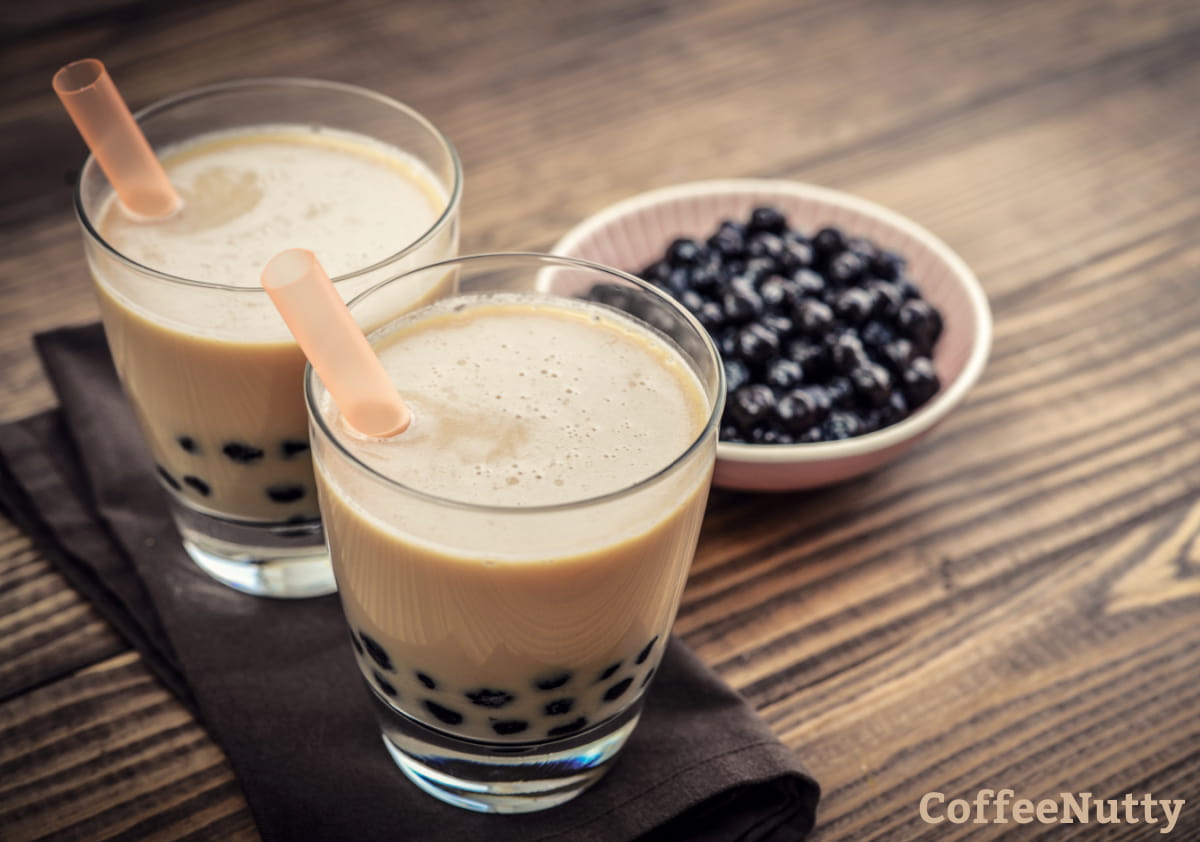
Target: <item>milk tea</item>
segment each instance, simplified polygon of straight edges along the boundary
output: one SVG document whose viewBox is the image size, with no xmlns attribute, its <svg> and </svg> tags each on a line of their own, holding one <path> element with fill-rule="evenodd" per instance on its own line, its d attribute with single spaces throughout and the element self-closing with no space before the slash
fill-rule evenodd
<svg viewBox="0 0 1200 842">
<path fill-rule="evenodd" d="M 314 435 L 318 484 L 339 590 L 363 673 L 377 696 L 413 719 L 461 737 L 496 742 L 527 742 L 567 737 L 612 717 L 639 696 L 659 662 L 693 554 L 707 495 L 715 445 L 704 388 L 688 362 L 668 341 L 613 310 L 590 303 L 513 293 L 450 298 L 395 324 L 374 346 L 415 416 L 409 431 L 387 440 L 367 439 L 347 428 L 326 395 L 319 410 L 337 439 Z"/>
<path fill-rule="evenodd" d="M 448 204 L 446 192 L 428 170 L 412 157 L 363 136 L 320 128 L 282 125 L 205 135 L 161 152 L 161 161 L 183 200 L 182 212 L 162 222 L 131 217 L 113 196 L 97 216 L 99 233 L 111 248 L 152 273 L 138 272 L 95 247 L 90 255 L 108 339 L 120 376 L 148 441 L 161 478 L 187 506 L 212 515 L 249 523 L 309 522 L 319 516 L 309 453 L 302 380 L 304 359 L 258 282 L 263 265 L 276 253 L 292 246 L 313 249 L 332 277 L 358 272 L 385 261 L 428 232 Z M 402 268 L 338 281 L 345 299 Z M 450 256 L 455 246 L 452 234 L 425 255 L 425 262 Z M 418 306 L 434 294 L 432 289 L 413 289 L 411 305 Z M 162 281 L 153 272 L 190 280 Z"/>
</svg>

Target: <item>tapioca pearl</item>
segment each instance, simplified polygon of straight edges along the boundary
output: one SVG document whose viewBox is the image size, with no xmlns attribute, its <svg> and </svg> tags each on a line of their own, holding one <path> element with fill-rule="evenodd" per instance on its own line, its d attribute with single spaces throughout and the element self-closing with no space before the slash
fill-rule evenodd
<svg viewBox="0 0 1200 842">
<path fill-rule="evenodd" d="M 609 678 L 619 670 L 623 663 L 623 661 L 617 661 L 602 671 L 598 676 L 595 681 L 597 683 L 607 680 Z"/>
<path fill-rule="evenodd" d="M 557 737 L 569 735 L 577 732 L 581 730 L 587 725 L 587 721 L 586 717 L 580 717 L 572 721 L 552 728 L 547 731 L 547 736 L 552 737 Z"/>
<path fill-rule="evenodd" d="M 390 671 L 394 670 L 393 663 L 386 649 L 371 637 L 364 632 L 359 631 L 359 637 L 368 655 L 380 668 Z"/>
<path fill-rule="evenodd" d="M 397 698 L 399 694 L 395 687 L 377 670 L 372 670 L 372 676 L 381 691 L 390 698 Z"/>
<path fill-rule="evenodd" d="M 418 681 L 428 689 L 432 690 L 436 690 L 438 685 L 435 679 L 424 672 L 416 671 L 415 675 Z"/>
<path fill-rule="evenodd" d="M 168 486 L 175 491 L 181 491 L 182 487 L 178 480 L 177 480 L 164 468 L 160 465 L 156 465 L 156 469 L 159 475 Z"/>
<path fill-rule="evenodd" d="M 283 459 L 290 459 L 301 453 L 307 452 L 310 448 L 310 443 L 306 440 L 299 440 L 287 439 L 282 442 L 280 446 L 280 452 Z"/>
<path fill-rule="evenodd" d="M 491 726 L 493 731 L 499 735 L 506 736 L 524 732 L 529 728 L 529 723 L 523 720 L 501 720 L 491 719 Z"/>
<path fill-rule="evenodd" d="M 239 442 L 228 442 L 223 445 L 222 451 L 226 457 L 238 464 L 251 464 L 262 459 L 264 453 L 262 449 L 254 446 Z"/>
<path fill-rule="evenodd" d="M 359 656 L 365 656 L 365 650 L 357 635 L 352 630 L 350 637 L 354 649 Z"/>
<path fill-rule="evenodd" d="M 290 503 L 303 499 L 307 491 L 303 485 L 293 484 L 276 484 L 266 487 L 266 495 L 274 502 L 284 504 Z"/>
<path fill-rule="evenodd" d="M 644 688 L 651 681 L 657 670 L 654 668 L 648 671 L 646 675 L 643 679 L 640 685 L 640 688 Z"/>
<path fill-rule="evenodd" d="M 564 715 L 570 712 L 574 705 L 574 699 L 570 698 L 563 698 L 547 703 L 543 709 L 545 715 L 551 716 Z"/>
<path fill-rule="evenodd" d="M 632 677 L 628 677 L 609 687 L 603 694 L 603 700 L 607 702 L 611 702 L 621 697 L 628 689 L 633 681 Z"/>
<path fill-rule="evenodd" d="M 466 698 L 476 705 L 488 708 L 498 708 L 506 706 L 514 700 L 515 696 L 507 691 L 488 688 L 482 688 L 464 693 Z"/>
<path fill-rule="evenodd" d="M 198 444 L 195 439 L 187 435 L 181 435 L 176 438 L 176 441 L 181 448 L 186 452 L 194 454 L 199 452 L 200 449 Z"/>
<path fill-rule="evenodd" d="M 428 712 L 440 721 L 449 725 L 460 725 L 464 720 L 464 716 L 460 713 L 431 700 L 423 700 L 422 704 Z"/>
<path fill-rule="evenodd" d="M 635 659 L 635 663 L 639 665 L 645 662 L 651 653 L 655 644 L 658 640 L 658 636 L 651 639 L 637 656 Z"/>
<path fill-rule="evenodd" d="M 187 475 L 183 477 L 183 483 L 191 488 L 201 495 L 206 497 L 211 494 L 211 488 L 209 484 L 201 478 L 191 475 Z"/>
<path fill-rule="evenodd" d="M 558 673 L 552 674 L 535 680 L 534 685 L 538 690 L 549 691 L 557 689 L 562 687 L 569 682 L 573 675 L 570 671 L 563 671 Z"/>
</svg>

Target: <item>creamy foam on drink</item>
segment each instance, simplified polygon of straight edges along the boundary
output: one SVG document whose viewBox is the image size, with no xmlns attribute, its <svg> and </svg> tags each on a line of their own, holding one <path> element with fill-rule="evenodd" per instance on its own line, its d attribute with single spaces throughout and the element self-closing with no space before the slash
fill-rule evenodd
<svg viewBox="0 0 1200 842">
<path fill-rule="evenodd" d="M 167 274 L 218 284 L 257 288 L 262 266 L 280 250 L 300 245 L 317 253 L 332 278 L 362 269 L 381 261 L 418 239 L 439 215 L 446 202 L 433 177 L 414 160 L 367 138 L 335 131 L 264 126 L 253 131 L 213 133 L 162 153 L 162 162 L 184 203 L 181 213 L 164 221 L 142 221 L 129 216 L 118 202 L 112 200 L 101 215 L 101 233 L 110 244 L 131 259 Z"/>
<path fill-rule="evenodd" d="M 280 250 L 298 246 L 314 250 L 333 277 L 367 268 L 404 249 L 429 230 L 446 206 L 448 198 L 434 176 L 410 156 L 362 136 L 305 126 L 266 126 L 205 135 L 159 154 L 184 203 L 178 215 L 162 221 L 135 220 L 113 197 L 97 217 L 101 237 L 127 258 L 165 274 L 238 288 L 221 290 L 149 279 L 102 255 L 92 260 L 110 347 L 164 481 L 196 509 L 245 521 L 285 522 L 317 518 L 302 392 L 303 358 L 257 280 L 264 264 Z M 383 277 L 377 275 L 338 283 L 347 298 Z M 412 305 L 419 305 L 433 290 L 413 289 Z M 451 244 L 428 259 L 449 256 Z"/>
<path fill-rule="evenodd" d="M 699 379 L 677 350 L 627 318 L 597 305 L 501 294 L 488 297 L 449 299 L 398 323 L 375 347 L 415 416 L 409 431 L 387 440 L 364 439 L 346 428 L 327 399 L 322 409 L 341 445 L 372 470 L 419 493 L 401 493 L 336 453 L 317 451 L 319 487 L 339 588 L 364 669 L 377 692 L 406 713 L 431 725 L 478 738 L 526 740 L 565 736 L 604 720 L 636 696 L 658 662 L 683 586 L 706 500 L 713 442 L 708 439 L 685 456 L 681 467 L 646 483 L 686 453 L 708 423 L 708 403 Z"/>
</svg>

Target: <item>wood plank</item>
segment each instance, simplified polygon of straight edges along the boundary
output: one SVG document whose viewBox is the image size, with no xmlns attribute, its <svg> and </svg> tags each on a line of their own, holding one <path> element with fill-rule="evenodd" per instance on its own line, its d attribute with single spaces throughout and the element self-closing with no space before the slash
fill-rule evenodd
<svg viewBox="0 0 1200 842">
<path fill-rule="evenodd" d="M 257 835 L 227 761 L 191 716 L 147 673 L 134 654 L 127 653 L 0 705 L 0 823 L 7 841 L 50 837 L 84 839 L 120 837 L 131 839 L 175 839 L 191 833 L 195 839 L 257 839 Z"/>
<path fill-rule="evenodd" d="M 28 538 L 7 520 L 0 516 L 0 701 L 64 677 L 83 667 L 114 655 L 128 648 L 96 612 L 33 548 Z"/>
</svg>

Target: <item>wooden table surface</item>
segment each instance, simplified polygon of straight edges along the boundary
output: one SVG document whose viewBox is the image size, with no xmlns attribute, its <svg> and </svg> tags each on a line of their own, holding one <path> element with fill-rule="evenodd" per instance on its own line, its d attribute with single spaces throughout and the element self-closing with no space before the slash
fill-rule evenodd
<svg viewBox="0 0 1200 842">
<path fill-rule="evenodd" d="M 1033 799 L 1071 792 L 1187 800 L 1174 838 L 1200 838 L 1200 143 L 1200 5 L 1194 1 L 816 0 L 405 3 L 383 0 L 168 3 L 70 0 L 8 5 L 0 15 L 4 84 L 0 91 L 0 419 L 17 419 L 53 401 L 29 343 L 33 331 L 97 318 L 69 193 L 84 151 L 50 89 L 52 71 L 74 57 L 101 56 L 135 108 L 199 83 L 253 75 L 313 75 L 372 87 L 415 105 L 453 138 L 466 168 L 463 251 L 546 249 L 574 223 L 614 201 L 650 188 L 702 178 L 748 176 L 804 180 L 853 192 L 899 210 L 938 234 L 977 271 L 997 320 L 992 360 L 963 407 L 908 457 L 875 475 L 831 490 L 770 496 L 715 492 L 676 629 L 808 764 L 825 789 L 815 839 L 1155 839 L 1162 825 L 924 825 L 917 811 L 921 795 L 938 790 L 951 799 L 1002 786 Z M 224 755 L 109 626 L 9 522 L 0 517 L 0 838 L 256 839 L 254 825 Z"/>
</svg>

